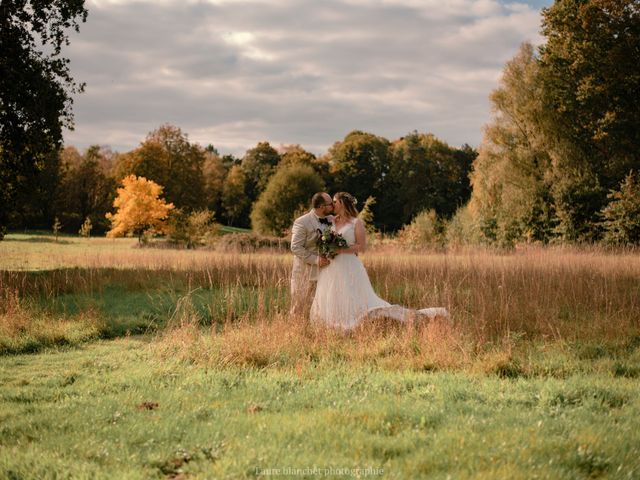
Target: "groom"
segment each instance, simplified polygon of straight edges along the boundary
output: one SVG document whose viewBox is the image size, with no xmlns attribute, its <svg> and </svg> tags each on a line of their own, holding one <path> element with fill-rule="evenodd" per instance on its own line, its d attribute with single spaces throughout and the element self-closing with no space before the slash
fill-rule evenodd
<svg viewBox="0 0 640 480">
<path fill-rule="evenodd" d="M 333 220 L 333 202 L 331 196 L 325 192 L 318 192 L 312 196 L 312 210 L 294 221 L 292 231 L 291 250 L 294 255 L 291 283 L 291 314 L 306 315 L 315 291 L 318 269 L 326 266 L 331 262 L 327 259 L 318 255 L 316 244 L 320 230 L 330 227 Z"/>
</svg>

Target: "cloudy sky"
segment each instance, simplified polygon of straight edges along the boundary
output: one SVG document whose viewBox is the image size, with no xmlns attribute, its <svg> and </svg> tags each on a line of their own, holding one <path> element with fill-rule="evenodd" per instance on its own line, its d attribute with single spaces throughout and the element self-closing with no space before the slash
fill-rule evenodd
<svg viewBox="0 0 640 480">
<path fill-rule="evenodd" d="M 87 83 L 86 92 L 74 98 L 75 131 L 65 133 L 65 142 L 83 149 L 92 144 L 107 145 L 120 152 L 135 148 L 149 132 L 166 122 L 180 127 L 195 143 L 215 145 L 220 152 L 240 155 L 264 139 L 274 146 L 296 143 L 319 155 L 354 128 L 394 139 L 414 130 L 430 132 L 454 146 L 480 144 L 483 125 L 490 119 L 489 93 L 497 86 L 504 63 L 512 57 L 524 40 L 539 44 L 540 11 L 550 0 L 310 0 L 86 0 L 89 15 L 79 34 L 71 33 L 71 44 L 66 50 L 75 79 Z"/>
</svg>

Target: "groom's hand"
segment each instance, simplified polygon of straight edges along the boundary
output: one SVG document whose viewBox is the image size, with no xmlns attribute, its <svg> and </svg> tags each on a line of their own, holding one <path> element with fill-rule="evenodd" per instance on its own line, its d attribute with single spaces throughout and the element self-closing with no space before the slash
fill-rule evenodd
<svg viewBox="0 0 640 480">
<path fill-rule="evenodd" d="M 320 268 L 328 266 L 330 263 L 330 261 L 325 257 L 319 256 L 318 259 L 318 265 Z"/>
</svg>

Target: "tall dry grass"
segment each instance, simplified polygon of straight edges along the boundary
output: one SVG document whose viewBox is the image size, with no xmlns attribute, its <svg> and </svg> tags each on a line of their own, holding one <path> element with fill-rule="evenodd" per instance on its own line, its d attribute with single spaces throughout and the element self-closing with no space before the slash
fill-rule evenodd
<svg viewBox="0 0 640 480">
<path fill-rule="evenodd" d="M 224 323 L 222 328 L 201 329 L 197 313 L 190 309 L 188 297 L 184 297 L 178 322 L 173 322 L 163 334 L 159 347 L 159 353 L 211 365 L 287 366 L 296 368 L 320 361 L 343 361 L 397 368 L 425 369 L 442 368 L 468 368 L 497 372 L 505 375 L 520 374 L 525 367 L 523 359 L 537 349 L 578 342 L 617 345 L 635 344 L 640 332 L 640 260 L 635 255 L 610 255 L 604 252 L 539 249 L 507 255 L 478 251 L 455 255 L 372 255 L 365 258 L 369 273 L 379 294 L 393 302 L 413 307 L 446 306 L 452 313 L 451 321 L 441 320 L 410 326 L 388 321 L 366 323 L 349 335 L 311 324 L 304 318 L 292 318 L 282 312 L 269 318 L 245 316 L 235 323 Z"/>
<path fill-rule="evenodd" d="M 19 296 L 17 290 L 0 287 L 0 354 L 36 352 L 45 346 L 76 344 L 89 340 L 98 338 L 105 329 L 105 323 L 99 313 L 90 310 L 82 312 L 75 318 L 70 318 L 63 316 L 54 316 L 47 313 L 30 305 L 29 301 Z"/>
<path fill-rule="evenodd" d="M 516 346 L 525 342 L 614 342 L 637 335 L 640 330 L 640 257 L 633 251 L 610 252 L 598 249 L 533 248 L 506 254 L 477 249 L 450 253 L 405 254 L 399 251 L 362 256 L 377 293 L 390 302 L 416 308 L 443 306 L 451 311 L 451 323 L 437 322 L 412 328 L 381 322 L 365 325 L 349 337 L 311 325 L 304 319 L 288 318 L 287 307 L 291 256 L 278 254 L 225 254 L 206 252 L 136 249 L 100 252 L 91 258 L 85 250 L 76 258 L 66 257 L 67 264 L 75 267 L 36 272 L 0 270 L 0 292 L 20 299 L 37 298 L 53 299 L 63 294 L 104 292 L 107 286 L 117 284 L 129 291 L 149 291 L 163 289 L 176 292 L 176 298 L 196 289 L 222 291 L 213 301 L 227 305 L 210 305 L 211 318 L 205 320 L 189 305 L 188 296 L 177 304 L 161 343 L 166 352 L 209 363 L 265 366 L 273 364 L 294 364 L 326 359 L 403 365 L 418 368 L 467 364 L 479 354 L 495 356 L 497 362 L 508 359 Z M 200 328 L 208 321 L 213 323 L 212 328 Z M 4 322 L 13 315 L 3 315 Z"/>
</svg>

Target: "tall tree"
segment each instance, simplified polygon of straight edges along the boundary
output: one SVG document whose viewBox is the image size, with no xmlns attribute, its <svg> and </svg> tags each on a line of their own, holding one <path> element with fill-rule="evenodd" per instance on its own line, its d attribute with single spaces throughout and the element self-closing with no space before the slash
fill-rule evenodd
<svg viewBox="0 0 640 480">
<path fill-rule="evenodd" d="M 297 164 L 313 166 L 316 160 L 315 155 L 307 151 L 299 145 L 288 145 L 281 148 L 281 155 L 280 166 L 284 165 Z"/>
<path fill-rule="evenodd" d="M 32 1 L 3 0 L 0 4 L 0 240 L 7 226 L 8 213 L 14 206 L 16 193 L 25 188 L 34 173 L 43 168 L 47 156 L 58 151 L 62 144 L 62 127 L 73 127 L 72 104 L 71 94 L 82 91 L 83 85 L 75 83 L 69 71 L 69 60 L 62 56 L 62 48 L 69 43 L 68 29 L 72 28 L 79 32 L 79 25 L 86 20 L 87 14 L 83 0 L 58 1 L 54 0 Z"/>
<path fill-rule="evenodd" d="M 329 151 L 329 159 L 334 179 L 334 189 L 348 192 L 354 195 L 359 201 L 364 202 L 370 195 L 379 201 L 384 191 L 386 177 L 389 171 L 389 152 L 390 144 L 388 140 L 370 133 L 359 131 L 352 131 L 341 141 L 334 144 Z M 378 223 L 383 220 L 379 210 L 381 202 L 377 202 L 373 210 L 376 226 L 385 227 Z"/>
<path fill-rule="evenodd" d="M 317 157 L 312 153 L 307 151 L 297 144 L 281 147 L 281 159 L 278 168 L 287 165 L 299 164 L 300 165 L 309 165 L 319 174 L 325 184 L 327 189 L 333 191 L 333 180 L 330 171 L 330 163 L 327 156 Z"/>
<path fill-rule="evenodd" d="M 131 174 L 145 177 L 163 186 L 167 200 L 175 204 L 177 208 L 182 208 L 189 211 L 206 207 L 205 182 L 203 170 L 206 158 L 204 150 L 199 145 L 190 143 L 186 134 L 182 132 L 180 128 L 167 124 L 151 132 L 142 144 L 137 149 L 122 156 L 116 169 L 118 179 Z"/>
<path fill-rule="evenodd" d="M 542 124 L 554 166 L 554 194 L 559 220 L 559 232 L 569 240 L 593 239 L 598 235 L 593 226 L 598 224 L 598 212 L 607 202 L 607 191 L 616 188 L 631 169 L 637 169 L 640 164 L 640 36 L 640 3 L 636 0 L 557 0 L 552 6 L 543 10 L 543 33 L 548 41 L 540 49 L 541 80 L 543 87 L 543 96 L 550 119 Z"/>
<path fill-rule="evenodd" d="M 491 96 L 496 116 L 486 129 L 479 156 L 474 165 L 472 198 L 468 209 L 487 239 L 510 243 L 522 240 L 548 240 L 556 236 L 566 241 L 597 241 L 602 235 L 601 212 L 612 199 L 606 193 L 617 188 L 630 170 L 638 170 L 640 163 L 640 3 L 630 0 L 559 0 L 543 11 L 543 34 L 548 38 L 537 54 L 526 44 L 506 66 L 500 86 Z"/>
<path fill-rule="evenodd" d="M 385 181 L 385 188 L 382 197 L 378 199 L 382 204 L 379 208 L 380 220 L 387 230 L 395 230 L 408 223 L 419 213 L 424 210 L 433 210 L 440 217 L 450 217 L 458 207 L 468 200 L 470 193 L 469 175 L 471 164 L 476 155 L 474 150 L 467 146 L 460 149 L 454 148 L 439 140 L 433 135 L 415 131 L 391 143 L 389 159 L 389 173 Z"/>
<path fill-rule="evenodd" d="M 104 233 L 109 227 L 104 215 L 110 210 L 116 194 L 116 181 L 109 175 L 110 159 L 110 152 L 96 145 L 88 148 L 84 155 L 80 155 L 74 147 L 67 147 L 63 152 L 63 175 L 60 185 L 57 206 L 58 215 L 61 219 L 64 229 L 68 231 L 76 232 L 88 217 L 91 221 L 95 232 Z"/>
<path fill-rule="evenodd" d="M 203 167 L 203 172 L 205 188 L 205 192 L 207 203 L 206 207 L 211 211 L 216 213 L 220 219 L 225 218 L 222 214 L 222 194 L 225 180 L 228 173 L 228 169 L 223 162 L 223 159 L 216 153 L 207 150 L 205 153 L 205 161 Z"/>
<path fill-rule="evenodd" d="M 551 182 L 551 161 L 547 151 L 546 139 L 541 133 L 540 122 L 545 116 L 544 107 L 541 102 L 542 88 L 539 80 L 540 70 L 531 44 L 523 44 L 518 53 L 505 67 L 499 86 L 490 96 L 494 114 L 493 120 L 486 128 L 479 155 L 473 163 L 471 209 L 476 215 L 476 219 L 487 240 L 507 244 L 524 239 L 548 241 L 552 234 L 553 214 L 550 196 Z"/>
<path fill-rule="evenodd" d="M 251 204 L 245 192 L 246 181 L 244 171 L 240 165 L 234 165 L 229 171 L 223 187 L 221 202 L 223 211 L 229 225 L 235 226 L 246 227 L 250 227 L 249 215 Z"/>
<path fill-rule="evenodd" d="M 418 132 L 414 132 L 394 142 L 391 149 L 390 172 L 385 198 L 377 199 L 382 201 L 382 215 L 386 222 L 387 229 L 394 230 L 411 221 L 412 217 L 428 205 L 433 209 L 433 202 L 432 181 L 436 182 L 432 174 L 432 163 L 427 156 L 425 145 L 421 142 Z"/>
<path fill-rule="evenodd" d="M 55 215 L 56 200 L 61 191 L 60 183 L 64 174 L 59 151 L 52 151 L 49 153 L 41 156 L 37 169 L 23 172 L 19 177 L 22 187 L 15 190 L 12 201 L 13 206 L 8 216 L 9 220 L 8 224 L 13 228 L 25 229 L 29 228 L 48 229 L 54 223 Z"/>
<path fill-rule="evenodd" d="M 274 172 L 280 160 L 280 154 L 267 142 L 260 142 L 253 148 L 247 151 L 241 162 L 246 181 L 246 187 L 245 192 L 251 203 L 255 201 L 265 189 L 270 177 Z"/>
</svg>

